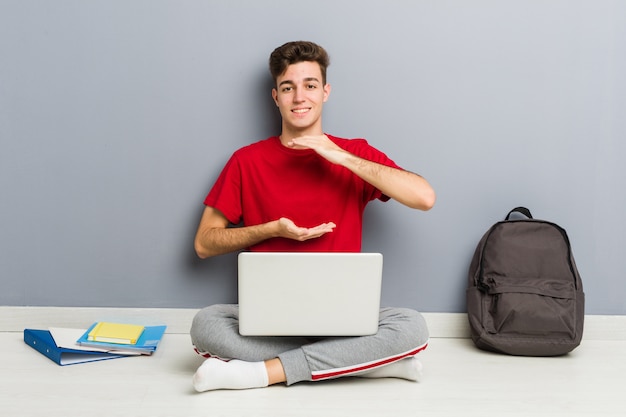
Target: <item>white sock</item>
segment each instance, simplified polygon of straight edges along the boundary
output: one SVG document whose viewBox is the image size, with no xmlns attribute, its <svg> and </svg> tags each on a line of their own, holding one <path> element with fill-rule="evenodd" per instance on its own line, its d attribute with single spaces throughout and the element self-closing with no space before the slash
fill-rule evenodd
<svg viewBox="0 0 626 417">
<path fill-rule="evenodd" d="M 413 381 L 419 381 L 422 376 L 422 369 L 423 367 L 420 361 L 414 357 L 410 357 L 378 368 L 372 371 L 366 371 L 365 373 L 357 375 L 360 377 L 371 378 L 385 378 L 389 377 L 406 379 Z"/>
<path fill-rule="evenodd" d="M 193 377 L 193 385 L 197 392 L 201 392 L 218 389 L 244 389 L 265 387 L 268 386 L 268 376 L 264 362 L 247 362 L 239 360 L 233 360 L 225 362 L 215 358 L 208 358 L 197 370 Z"/>
</svg>

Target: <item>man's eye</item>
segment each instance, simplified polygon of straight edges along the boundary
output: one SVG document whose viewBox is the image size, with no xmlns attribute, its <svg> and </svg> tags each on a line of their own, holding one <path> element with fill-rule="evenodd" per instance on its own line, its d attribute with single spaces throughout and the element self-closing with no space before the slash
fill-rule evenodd
<svg viewBox="0 0 626 417">
<path fill-rule="evenodd" d="M 285 87 L 281 90 L 284 92 L 288 92 L 292 90 L 292 87 Z"/>
<path fill-rule="evenodd" d="M 310 84 L 306 87 L 309 89 L 315 89 L 317 86 L 314 84 Z"/>
</svg>

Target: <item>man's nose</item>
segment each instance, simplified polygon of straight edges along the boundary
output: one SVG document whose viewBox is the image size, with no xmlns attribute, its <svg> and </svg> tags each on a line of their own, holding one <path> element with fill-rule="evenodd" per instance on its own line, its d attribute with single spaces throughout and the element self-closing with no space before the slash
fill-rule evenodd
<svg viewBox="0 0 626 417">
<path fill-rule="evenodd" d="M 296 102 L 302 102 L 304 99 L 303 89 L 297 88 L 294 90 L 293 101 Z"/>
</svg>

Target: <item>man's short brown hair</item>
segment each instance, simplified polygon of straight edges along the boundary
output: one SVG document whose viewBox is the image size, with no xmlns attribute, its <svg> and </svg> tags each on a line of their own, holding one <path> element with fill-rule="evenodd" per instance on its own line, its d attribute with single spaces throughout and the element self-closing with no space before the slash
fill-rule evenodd
<svg viewBox="0 0 626 417">
<path fill-rule="evenodd" d="M 288 66 L 301 62 L 317 62 L 320 67 L 322 75 L 322 83 L 326 85 L 326 70 L 330 63 L 329 55 L 324 48 L 312 42 L 304 41 L 289 42 L 275 49 L 271 54 L 269 60 L 269 66 L 271 74 L 275 83 L 279 76 L 285 72 Z"/>
</svg>

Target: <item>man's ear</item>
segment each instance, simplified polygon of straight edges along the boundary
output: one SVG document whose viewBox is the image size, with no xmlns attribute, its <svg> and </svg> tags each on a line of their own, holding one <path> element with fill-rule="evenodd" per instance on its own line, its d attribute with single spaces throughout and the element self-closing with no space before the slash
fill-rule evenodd
<svg viewBox="0 0 626 417">
<path fill-rule="evenodd" d="M 330 84 L 326 84 L 324 87 L 324 97 L 323 102 L 325 102 L 328 100 L 331 90 L 331 86 Z"/>
<path fill-rule="evenodd" d="M 276 105 L 278 106 L 277 93 L 277 92 L 276 88 L 272 88 L 272 97 Z"/>
</svg>

